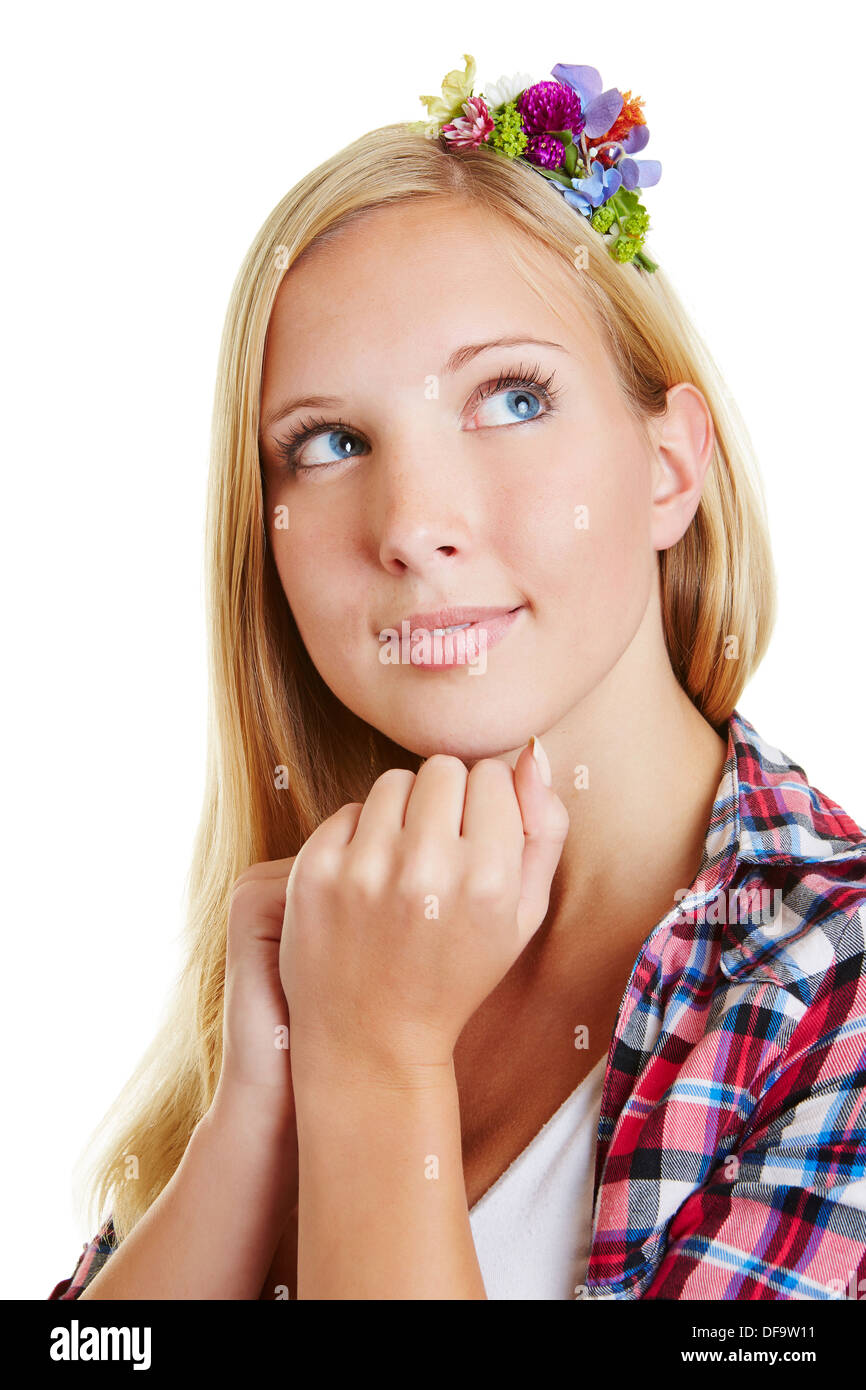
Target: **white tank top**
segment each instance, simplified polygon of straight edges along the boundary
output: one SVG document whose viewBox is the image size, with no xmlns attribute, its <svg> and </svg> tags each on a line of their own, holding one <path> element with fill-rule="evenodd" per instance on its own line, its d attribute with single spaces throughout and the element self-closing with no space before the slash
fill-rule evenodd
<svg viewBox="0 0 866 1390">
<path fill-rule="evenodd" d="M 575 1299 L 575 1286 L 584 1282 L 591 1244 L 594 1176 L 599 1113 L 607 1060 L 606 1053 L 544 1126 L 469 1211 L 471 1229 L 486 1293 L 489 1300 L 552 1300 Z"/>
</svg>

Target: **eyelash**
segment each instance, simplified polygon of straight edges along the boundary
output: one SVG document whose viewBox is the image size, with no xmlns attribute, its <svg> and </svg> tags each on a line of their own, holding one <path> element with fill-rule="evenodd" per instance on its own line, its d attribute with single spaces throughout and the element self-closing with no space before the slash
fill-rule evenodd
<svg viewBox="0 0 866 1390">
<path fill-rule="evenodd" d="M 302 465 L 297 463 L 297 456 L 303 444 L 323 433 L 340 431 L 358 438 L 357 434 L 342 418 L 328 421 L 321 417 L 310 417 L 299 422 L 297 426 L 289 431 L 286 437 L 275 441 L 277 453 L 282 460 L 284 470 L 292 474 L 319 471 L 338 465 L 341 459 L 325 464 Z M 555 372 L 541 380 L 541 369 L 538 363 L 526 371 L 521 363 L 516 370 L 501 373 L 495 383 L 488 382 L 477 391 L 475 405 L 504 390 L 522 388 L 530 390 L 541 398 L 547 407 L 544 414 L 531 418 L 540 420 L 555 412 L 554 404 L 560 393 L 560 388 L 552 388 Z"/>
</svg>

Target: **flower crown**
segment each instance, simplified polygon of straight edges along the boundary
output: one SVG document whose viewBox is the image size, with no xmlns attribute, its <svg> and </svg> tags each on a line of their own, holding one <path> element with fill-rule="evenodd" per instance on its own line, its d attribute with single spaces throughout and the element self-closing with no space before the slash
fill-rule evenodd
<svg viewBox="0 0 866 1390">
<path fill-rule="evenodd" d="M 484 144 L 502 155 L 528 165 L 553 183 L 573 209 L 587 217 L 592 227 L 605 237 L 611 256 L 619 262 L 631 262 L 651 272 L 659 267 L 641 250 L 650 221 L 648 213 L 639 200 L 640 186 L 652 186 L 661 179 L 661 163 L 632 157 L 647 145 L 649 134 L 639 98 L 612 88 L 603 91 L 600 73 L 592 67 L 558 64 L 551 70 L 554 81 L 533 82 L 527 74 L 504 77 L 484 89 L 483 95 L 471 95 L 477 68 L 473 57 L 464 54 L 465 71 L 453 70 L 442 80 L 442 97 L 420 96 L 428 111 L 428 120 L 408 123 L 411 130 L 446 142 L 445 148 L 472 149 Z"/>
</svg>

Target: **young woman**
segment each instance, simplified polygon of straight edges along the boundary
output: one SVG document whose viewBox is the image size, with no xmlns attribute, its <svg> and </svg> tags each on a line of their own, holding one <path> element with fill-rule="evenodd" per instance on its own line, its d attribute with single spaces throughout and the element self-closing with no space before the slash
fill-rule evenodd
<svg viewBox="0 0 866 1390">
<path fill-rule="evenodd" d="M 268 217 L 240 269 L 228 313 L 218 371 L 208 521 L 211 708 L 209 775 L 190 884 L 188 960 L 170 1016 L 121 1098 L 92 1176 L 101 1229 L 53 1298 L 831 1298 L 866 1276 L 866 971 L 866 834 L 739 714 L 735 704 L 768 646 L 775 604 L 769 539 L 745 429 L 662 269 L 617 260 L 596 226 L 523 160 L 398 125 L 371 132 L 303 178 Z"/>
</svg>

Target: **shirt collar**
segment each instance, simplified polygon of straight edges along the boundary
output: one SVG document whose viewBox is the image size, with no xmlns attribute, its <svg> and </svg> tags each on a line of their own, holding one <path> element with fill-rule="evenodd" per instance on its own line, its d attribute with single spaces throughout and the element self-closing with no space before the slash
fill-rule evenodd
<svg viewBox="0 0 866 1390">
<path fill-rule="evenodd" d="M 774 866 L 796 870 L 797 865 L 841 865 L 866 858 L 866 833 L 843 809 L 809 783 L 803 768 L 769 742 L 735 709 L 727 723 L 728 744 L 726 760 L 713 807 L 700 869 L 679 909 L 700 909 L 725 892 L 735 877 L 751 882 L 762 877 L 760 868 Z M 771 924 L 735 922 L 724 929 L 723 966 L 731 978 L 740 975 L 769 950 L 777 950 L 784 938 L 801 930 L 798 917 L 783 911 L 779 919 Z M 844 868 L 827 875 L 835 881 L 846 878 Z M 780 875 L 771 873 L 774 884 Z"/>
<path fill-rule="evenodd" d="M 735 709 L 727 722 L 728 747 L 726 760 L 713 807 L 697 882 L 696 898 L 710 897 L 732 879 L 739 863 L 758 865 L 789 865 L 839 862 L 866 858 L 866 832 L 839 806 L 810 784 L 802 767 L 769 742 Z"/>
</svg>

